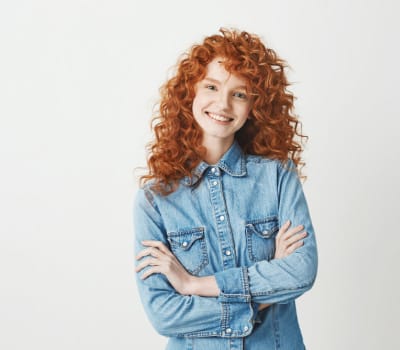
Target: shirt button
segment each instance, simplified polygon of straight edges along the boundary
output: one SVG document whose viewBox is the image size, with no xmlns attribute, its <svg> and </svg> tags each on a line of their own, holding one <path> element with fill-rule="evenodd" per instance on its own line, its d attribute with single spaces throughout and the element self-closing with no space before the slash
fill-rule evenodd
<svg viewBox="0 0 400 350">
<path fill-rule="evenodd" d="M 182 244 L 183 247 L 187 247 L 188 246 L 188 242 L 186 241 L 185 240 Z"/>
<path fill-rule="evenodd" d="M 244 332 L 247 332 L 249 328 L 246 326 L 243 328 Z"/>
<path fill-rule="evenodd" d="M 217 181 L 213 181 L 213 185 L 215 186 L 219 183 Z"/>
<path fill-rule="evenodd" d="M 228 257 L 229 256 L 231 255 L 231 251 L 230 250 L 226 250 L 225 253 Z"/>
<path fill-rule="evenodd" d="M 229 334 L 233 331 L 232 330 L 231 328 L 227 328 L 226 331 L 227 334 Z"/>
<path fill-rule="evenodd" d="M 222 215 L 219 217 L 220 221 L 224 221 L 225 219 L 226 218 Z"/>
<path fill-rule="evenodd" d="M 216 169 L 215 168 L 211 168 L 211 172 L 214 173 L 215 173 Z"/>
</svg>

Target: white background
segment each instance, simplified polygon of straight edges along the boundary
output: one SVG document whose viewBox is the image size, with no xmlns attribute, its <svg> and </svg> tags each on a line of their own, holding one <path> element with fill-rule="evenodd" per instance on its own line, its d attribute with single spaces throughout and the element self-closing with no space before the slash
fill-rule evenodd
<svg viewBox="0 0 400 350">
<path fill-rule="evenodd" d="M 150 140 L 149 122 L 158 91 L 178 57 L 191 45 L 214 33 L 221 27 L 234 27 L 258 34 L 290 64 L 289 78 L 296 97 L 296 112 L 302 120 L 304 133 L 310 136 L 305 153 L 307 181 L 304 186 L 317 235 L 320 262 L 317 281 L 313 289 L 298 300 L 298 314 L 308 350 L 353 349 L 399 349 L 398 325 L 400 288 L 397 256 L 399 251 L 399 88 L 399 6 L 397 1 L 211 1 L 106 1 L 2 0 L 0 11 L 0 349 L 98 349 L 139 349 L 141 343 L 148 349 L 162 349 L 166 340 L 155 333 L 145 316 L 136 291 L 133 267 L 132 201 L 137 185 L 134 168 L 145 164 L 145 143 Z"/>
</svg>

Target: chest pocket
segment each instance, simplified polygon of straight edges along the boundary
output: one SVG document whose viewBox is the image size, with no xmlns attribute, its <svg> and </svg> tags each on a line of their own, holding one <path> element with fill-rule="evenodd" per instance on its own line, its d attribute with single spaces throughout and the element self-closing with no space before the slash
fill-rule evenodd
<svg viewBox="0 0 400 350">
<path fill-rule="evenodd" d="M 197 275 L 208 263 L 208 259 L 206 243 L 204 235 L 204 228 L 202 227 L 167 233 L 168 240 L 170 244 L 172 252 L 190 274 Z"/>
<path fill-rule="evenodd" d="M 255 220 L 247 222 L 245 228 L 246 234 L 247 246 L 249 257 L 251 261 L 271 260 L 273 258 L 275 251 L 275 239 L 276 235 L 279 230 L 278 219 L 275 215 L 267 218 L 259 220 Z"/>
</svg>

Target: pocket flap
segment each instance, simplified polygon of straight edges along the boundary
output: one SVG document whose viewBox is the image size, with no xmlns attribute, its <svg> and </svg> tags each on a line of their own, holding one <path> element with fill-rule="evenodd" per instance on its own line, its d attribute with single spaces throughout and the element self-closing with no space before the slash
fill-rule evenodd
<svg viewBox="0 0 400 350">
<path fill-rule="evenodd" d="M 260 237 L 265 238 L 269 238 L 279 231 L 278 220 L 276 216 L 272 217 L 270 217 L 265 219 L 259 220 L 255 220 L 247 223 L 246 226 L 246 231 L 257 235 Z"/>
<path fill-rule="evenodd" d="M 204 238 L 204 228 L 200 227 L 198 228 L 194 228 L 189 230 L 174 232 L 167 233 L 169 242 L 173 247 L 178 248 L 185 250 L 189 250 L 193 243 L 200 239 Z"/>
</svg>

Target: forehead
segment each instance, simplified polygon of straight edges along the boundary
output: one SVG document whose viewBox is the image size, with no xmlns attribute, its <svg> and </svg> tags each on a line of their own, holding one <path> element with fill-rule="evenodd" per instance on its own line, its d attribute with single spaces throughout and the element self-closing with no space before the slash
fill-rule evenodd
<svg viewBox="0 0 400 350">
<path fill-rule="evenodd" d="M 210 78 L 219 82 L 232 85 L 244 86 L 248 85 L 245 79 L 240 76 L 227 71 L 225 67 L 223 58 L 217 57 L 212 60 L 207 66 L 206 73 L 204 79 Z"/>
</svg>

